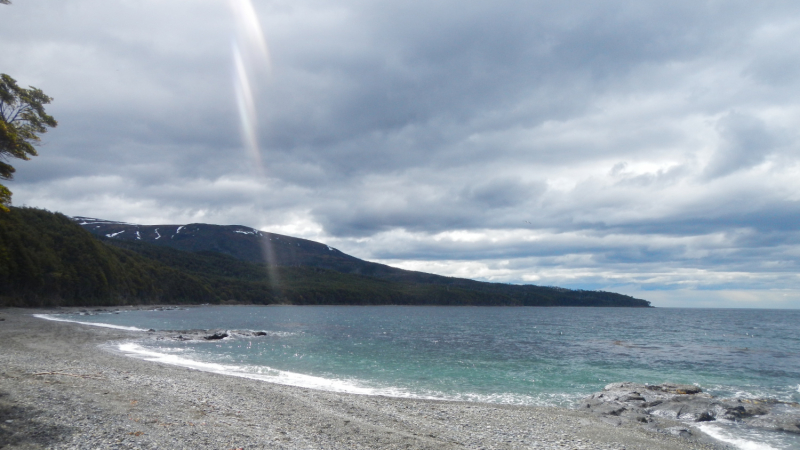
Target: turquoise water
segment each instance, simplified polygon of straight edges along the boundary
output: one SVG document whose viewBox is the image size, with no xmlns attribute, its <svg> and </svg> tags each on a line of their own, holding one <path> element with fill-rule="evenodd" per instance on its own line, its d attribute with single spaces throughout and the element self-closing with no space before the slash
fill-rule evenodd
<svg viewBox="0 0 800 450">
<path fill-rule="evenodd" d="M 583 397 L 616 380 L 649 383 L 671 382 L 696 384 L 713 395 L 725 397 L 770 398 L 786 401 L 800 402 L 800 311 L 768 310 L 572 308 L 417 307 L 204 307 L 170 311 L 133 311 L 116 314 L 60 315 L 63 319 L 160 330 L 214 329 L 269 332 L 261 337 L 239 335 L 220 341 L 201 341 L 143 340 L 125 349 L 148 358 L 285 383 L 325 389 L 387 395 L 520 404 L 570 406 Z M 778 433 L 746 436 L 745 430 L 726 429 L 738 439 L 761 441 L 765 445 L 745 448 L 800 448 L 797 437 Z"/>
</svg>

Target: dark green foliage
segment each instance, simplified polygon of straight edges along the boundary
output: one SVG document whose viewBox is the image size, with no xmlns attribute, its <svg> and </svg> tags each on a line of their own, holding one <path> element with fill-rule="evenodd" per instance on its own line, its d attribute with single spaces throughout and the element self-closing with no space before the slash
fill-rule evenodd
<svg viewBox="0 0 800 450">
<path fill-rule="evenodd" d="M 202 279 L 221 299 L 247 303 L 266 304 L 275 303 L 308 304 L 486 304 L 485 300 L 466 291 L 454 290 L 448 291 L 448 287 L 395 282 L 360 275 L 344 273 L 317 267 L 279 267 L 239 260 L 230 256 L 212 252 L 191 253 L 164 247 L 130 241 L 103 239 L 110 245 L 134 251 L 147 258 Z"/>
<path fill-rule="evenodd" d="M 110 247 L 95 239 L 66 216 L 30 208 L 11 208 L 9 213 L 0 214 L 0 305 L 29 306 L 56 305 L 116 305 L 134 303 L 173 302 L 210 302 L 216 299 L 202 282 L 189 275 L 146 259 L 132 252 Z"/>
<path fill-rule="evenodd" d="M 272 266 L 243 260 L 219 253 L 205 251 L 192 253 L 135 241 L 103 238 L 108 244 L 134 251 L 160 263 L 191 274 L 207 283 L 217 295 L 224 299 L 231 299 L 246 303 L 337 304 L 377 305 L 382 304 L 427 305 L 534 306 L 609 306 L 648 307 L 650 302 L 619 294 L 599 291 L 575 291 L 561 288 L 481 282 L 402 270 L 367 262 L 345 255 L 359 264 L 362 274 L 345 272 L 314 266 Z M 372 276 L 362 275 L 367 271 Z"/>
<path fill-rule="evenodd" d="M 57 121 L 45 112 L 44 105 L 48 104 L 53 100 L 39 89 L 32 87 L 26 89 L 19 87 L 14 79 L 6 74 L 0 74 L 0 179 L 12 179 L 15 168 L 4 161 L 10 158 L 29 160 L 31 156 L 37 155 L 34 145 L 39 143 L 41 134 L 45 133 L 49 127 L 57 127 Z M 11 192 L 0 183 L 0 212 L 6 212 L 11 199 Z"/>
<path fill-rule="evenodd" d="M 21 306 L 60 305 L 115 305 L 141 303 L 211 303 L 228 302 L 262 304 L 286 304 L 331 305 L 338 304 L 385 305 L 586 306 L 649 306 L 648 302 L 619 294 L 534 286 L 519 286 L 475 281 L 400 270 L 363 261 L 346 255 L 340 261 L 350 259 L 371 276 L 306 265 L 278 266 L 238 259 L 228 255 L 209 251 L 191 252 L 129 240 L 95 237 L 65 216 L 35 209 L 12 208 L 10 213 L 0 215 L 0 304 Z M 332 254 L 326 247 L 322 257 Z"/>
</svg>

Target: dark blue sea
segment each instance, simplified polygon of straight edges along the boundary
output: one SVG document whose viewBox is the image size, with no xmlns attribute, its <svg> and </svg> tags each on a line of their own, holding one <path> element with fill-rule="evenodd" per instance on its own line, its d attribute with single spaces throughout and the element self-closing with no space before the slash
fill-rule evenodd
<svg viewBox="0 0 800 450">
<path fill-rule="evenodd" d="M 132 311 L 86 315 L 56 315 L 49 318 L 142 329 L 171 330 L 214 329 L 242 331 L 221 341 L 144 340 L 122 344 L 120 349 L 133 356 L 212 371 L 313 388 L 366 394 L 515 404 L 572 406 L 580 399 L 612 382 L 625 381 L 658 384 L 666 382 L 694 384 L 713 395 L 728 398 L 767 398 L 800 403 L 800 310 L 616 308 L 442 307 L 252 306 L 220 307 L 208 306 L 166 311 Z M 716 422 L 702 425 L 705 432 L 744 449 L 800 448 L 800 435 L 745 429 L 733 423 Z M 244 336 L 251 331 L 265 331 L 265 337 Z"/>
</svg>

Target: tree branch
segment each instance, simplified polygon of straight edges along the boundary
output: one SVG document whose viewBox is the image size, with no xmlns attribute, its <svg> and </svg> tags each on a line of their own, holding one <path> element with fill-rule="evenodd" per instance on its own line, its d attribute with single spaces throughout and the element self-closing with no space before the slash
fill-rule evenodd
<svg viewBox="0 0 800 450">
<path fill-rule="evenodd" d="M 8 123 L 12 123 L 18 120 L 18 117 L 25 112 L 31 111 L 32 109 L 30 106 L 26 105 L 17 109 L 12 119 L 8 121 Z"/>
</svg>

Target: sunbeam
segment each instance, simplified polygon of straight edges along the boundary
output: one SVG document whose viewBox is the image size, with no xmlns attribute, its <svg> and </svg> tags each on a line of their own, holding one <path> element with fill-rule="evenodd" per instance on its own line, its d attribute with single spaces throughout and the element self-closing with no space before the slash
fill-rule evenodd
<svg viewBox="0 0 800 450">
<path fill-rule="evenodd" d="M 257 117 L 254 97 L 251 82 L 239 47 L 235 41 L 232 48 L 234 63 L 234 86 L 239 114 L 242 139 L 247 151 L 254 163 L 255 168 L 262 177 L 264 176 L 264 168 L 259 149 L 257 133 Z"/>
<path fill-rule="evenodd" d="M 256 76 L 263 73 L 268 74 L 270 67 L 270 61 L 267 43 L 256 13 L 250 0 L 229 0 L 235 21 L 235 31 L 232 46 L 233 68 L 234 74 L 233 79 L 239 115 L 242 140 L 258 178 L 266 179 L 267 171 L 261 155 L 258 139 L 258 120 L 255 89 L 257 85 Z M 262 250 L 272 288 L 279 295 L 279 281 L 274 253 L 269 239 L 262 239 Z"/>
</svg>

